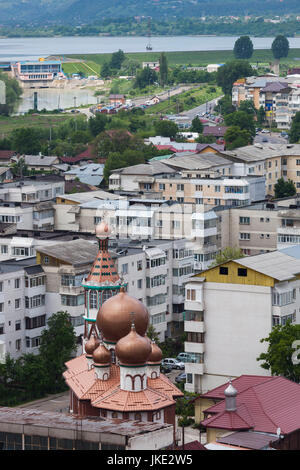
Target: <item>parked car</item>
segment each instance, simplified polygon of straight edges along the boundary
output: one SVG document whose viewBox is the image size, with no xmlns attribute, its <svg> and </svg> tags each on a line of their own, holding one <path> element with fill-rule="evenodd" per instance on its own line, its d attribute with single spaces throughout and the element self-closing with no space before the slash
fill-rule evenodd
<svg viewBox="0 0 300 470">
<path fill-rule="evenodd" d="M 167 374 L 165 373 L 170 373 L 172 370 L 172 368 L 168 365 L 161 365 L 160 369 L 162 373 Z"/>
<path fill-rule="evenodd" d="M 183 352 L 179 354 L 178 355 L 176 358 L 177 361 L 186 363 L 187 362 L 191 362 L 192 356 L 191 354 L 184 352 Z"/>
<path fill-rule="evenodd" d="M 268 142 L 268 140 L 265 136 L 262 140 L 262 142 Z"/>
<path fill-rule="evenodd" d="M 165 366 L 165 365 L 169 366 L 173 369 L 183 369 L 185 368 L 185 364 L 182 362 L 176 360 L 178 359 L 172 358 L 166 358 L 165 360 L 164 358 L 161 364 L 161 365 Z"/>
<path fill-rule="evenodd" d="M 177 377 L 176 375 L 175 382 L 179 383 L 184 382 L 186 382 L 186 374 L 187 373 L 184 372 L 180 373 Z"/>
</svg>

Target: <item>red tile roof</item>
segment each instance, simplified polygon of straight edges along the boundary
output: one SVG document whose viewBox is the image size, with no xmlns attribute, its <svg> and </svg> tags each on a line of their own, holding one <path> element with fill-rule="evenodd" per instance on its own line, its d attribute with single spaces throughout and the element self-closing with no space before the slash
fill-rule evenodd
<svg viewBox="0 0 300 470">
<path fill-rule="evenodd" d="M 16 152 L 11 150 L 0 150 L 0 160 L 10 160 L 15 154 L 16 156 Z"/>
<path fill-rule="evenodd" d="M 229 127 L 223 126 L 205 126 L 203 130 L 203 135 L 205 136 L 212 135 L 218 137 L 223 137 L 225 134 L 228 128 Z"/>
<path fill-rule="evenodd" d="M 67 369 L 63 374 L 67 384 L 77 397 L 82 400 L 90 400 L 92 406 L 97 408 L 123 412 L 138 411 L 158 410 L 174 404 L 174 397 L 183 396 L 183 393 L 166 377 L 162 373 L 157 379 L 148 379 L 147 384 L 147 389 L 142 391 L 136 392 L 125 391 L 120 389 L 120 372 L 119 367 L 113 364 L 110 368 L 110 378 L 107 380 L 101 380 L 96 378 L 94 369 L 88 370 L 87 361 L 85 355 L 82 355 L 66 363 Z"/>
<path fill-rule="evenodd" d="M 237 412 L 229 412 L 231 417 L 229 421 L 228 412 L 225 411 L 225 403 L 224 390 L 228 384 L 225 384 L 201 396 L 203 397 L 222 398 L 221 402 L 205 410 L 205 414 L 212 415 L 201 423 L 205 426 L 236 430 L 241 429 L 242 419 L 250 427 L 254 430 L 260 432 L 276 433 L 279 427 L 282 434 L 286 434 L 298 429 L 300 429 L 300 385 L 283 377 L 241 376 L 231 382 L 238 392 L 236 400 L 237 406 Z M 223 388 L 223 397 L 221 394 L 221 388 Z"/>
<path fill-rule="evenodd" d="M 183 449 L 183 446 L 179 446 L 175 447 L 175 450 L 208 450 L 207 448 L 198 441 L 195 440 L 195 441 L 190 442 L 185 444 Z"/>
</svg>

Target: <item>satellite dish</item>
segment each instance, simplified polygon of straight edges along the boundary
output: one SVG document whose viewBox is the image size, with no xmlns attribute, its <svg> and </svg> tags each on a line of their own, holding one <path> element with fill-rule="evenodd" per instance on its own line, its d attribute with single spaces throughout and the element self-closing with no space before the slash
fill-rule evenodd
<svg viewBox="0 0 300 470">
<path fill-rule="evenodd" d="M 281 428 L 280 427 L 278 428 L 277 429 L 276 433 L 279 438 L 281 434 Z"/>
</svg>

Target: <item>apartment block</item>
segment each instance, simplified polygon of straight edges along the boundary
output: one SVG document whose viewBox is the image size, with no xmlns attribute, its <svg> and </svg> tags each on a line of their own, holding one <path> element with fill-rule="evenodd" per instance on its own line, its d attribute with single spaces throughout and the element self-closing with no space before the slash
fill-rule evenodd
<svg viewBox="0 0 300 470">
<path fill-rule="evenodd" d="M 300 246 L 290 248 L 231 261 L 206 270 L 194 276 L 186 283 L 185 318 L 184 326 L 187 337 L 185 344 L 185 351 L 190 354 L 190 359 L 184 368 L 187 375 L 186 390 L 203 393 L 225 382 L 230 378 L 238 377 L 242 373 L 252 375 L 269 375 L 269 371 L 262 368 L 256 359 L 261 353 L 266 351 L 266 345 L 259 341 L 268 336 L 273 326 L 287 324 L 285 322 L 300 323 L 300 282 L 298 274 L 300 269 Z"/>
</svg>

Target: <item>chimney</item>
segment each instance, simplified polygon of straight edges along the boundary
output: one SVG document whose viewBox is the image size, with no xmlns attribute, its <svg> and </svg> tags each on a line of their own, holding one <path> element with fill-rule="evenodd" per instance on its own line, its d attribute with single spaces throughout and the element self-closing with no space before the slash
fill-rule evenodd
<svg viewBox="0 0 300 470">
<path fill-rule="evenodd" d="M 226 388 L 224 392 L 226 405 L 226 411 L 233 412 L 231 411 L 236 411 L 237 408 L 236 403 L 237 390 L 233 387 L 231 380 L 230 379 L 228 387 Z"/>
</svg>

